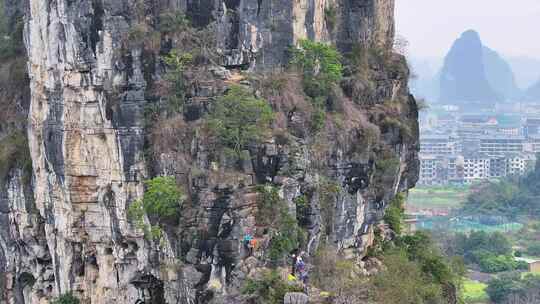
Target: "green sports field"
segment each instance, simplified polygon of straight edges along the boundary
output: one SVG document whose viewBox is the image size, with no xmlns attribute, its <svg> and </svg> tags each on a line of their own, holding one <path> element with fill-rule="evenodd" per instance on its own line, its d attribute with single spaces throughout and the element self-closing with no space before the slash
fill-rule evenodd
<svg viewBox="0 0 540 304">
<path fill-rule="evenodd" d="M 469 187 L 453 187 L 449 186 L 447 187 L 421 187 L 413 189 L 410 192 L 408 202 L 409 206 L 416 209 L 451 209 L 460 207 L 465 201 L 469 191 Z"/>
</svg>

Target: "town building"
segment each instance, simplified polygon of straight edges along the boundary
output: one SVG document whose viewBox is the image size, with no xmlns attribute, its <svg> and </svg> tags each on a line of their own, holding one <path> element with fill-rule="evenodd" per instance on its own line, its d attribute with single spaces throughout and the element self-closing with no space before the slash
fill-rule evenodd
<svg viewBox="0 0 540 304">
<path fill-rule="evenodd" d="M 447 158 L 447 182 L 451 184 L 462 184 L 464 181 L 464 157 L 461 155 L 452 155 Z"/>
<path fill-rule="evenodd" d="M 420 154 L 420 176 L 418 184 L 421 185 L 434 185 L 457 184 L 464 184 L 464 175 L 463 156 L 459 155 L 441 156 Z"/>
<path fill-rule="evenodd" d="M 496 133 L 499 134 L 508 136 L 513 137 L 517 137 L 522 135 L 522 127 L 519 125 L 504 125 L 498 127 Z"/>
<path fill-rule="evenodd" d="M 420 158 L 421 162 L 419 185 L 468 184 L 487 179 L 496 179 L 514 175 L 521 175 L 534 166 L 537 154 L 540 153 L 540 118 L 525 118 L 519 115 L 510 113 L 483 115 L 465 115 L 460 117 L 454 113 L 442 114 L 431 114 L 435 116 L 433 127 L 428 130 L 423 129 L 421 136 Z"/>
<path fill-rule="evenodd" d="M 528 137 L 540 136 L 540 118 L 529 118 L 525 120 L 524 129 L 524 133 L 525 137 L 530 138 Z"/>
<path fill-rule="evenodd" d="M 524 174 L 527 168 L 527 162 L 528 158 L 523 154 L 517 154 L 515 155 L 510 155 L 506 158 L 507 162 L 507 175 L 520 175 Z"/>
<path fill-rule="evenodd" d="M 490 166 L 489 177 L 492 178 L 497 178 L 506 177 L 508 173 L 508 163 L 506 158 L 504 157 L 492 157 L 494 158 L 490 158 Z"/>
<path fill-rule="evenodd" d="M 438 158 L 437 156 L 432 155 L 420 154 L 420 171 L 418 184 L 423 185 L 438 185 L 444 183 L 440 179 L 439 172 L 442 167 L 442 158 Z"/>
<path fill-rule="evenodd" d="M 421 138 L 421 144 L 420 153 L 424 154 L 435 155 L 452 155 L 460 152 L 459 141 L 451 136 L 449 135 L 427 135 Z"/>
<path fill-rule="evenodd" d="M 515 259 L 518 261 L 522 261 L 527 263 L 528 265 L 528 272 L 535 273 L 540 273 L 540 260 L 536 259 L 527 258 L 521 257 L 516 257 Z"/>
<path fill-rule="evenodd" d="M 479 153 L 488 155 L 489 156 L 503 156 L 507 154 L 511 154 L 522 153 L 524 150 L 524 138 L 520 137 L 496 136 L 486 136 L 480 139 L 480 146 Z"/>
<path fill-rule="evenodd" d="M 490 117 L 478 115 L 465 115 L 461 117 L 460 121 L 461 127 L 468 128 L 493 128 L 497 126 L 498 122 L 494 117 Z"/>
<path fill-rule="evenodd" d="M 464 169 L 463 167 L 464 175 L 464 183 L 469 184 L 475 181 L 488 179 L 490 176 L 490 170 L 491 160 L 489 156 L 484 154 L 477 153 L 475 154 L 469 154 L 464 156 Z"/>
<path fill-rule="evenodd" d="M 494 134 L 499 135 L 510 137 L 515 137 L 522 136 L 523 130 L 523 124 L 522 117 L 518 115 L 513 115 L 507 114 L 509 115 L 500 115 L 496 118 L 498 123 Z"/>
<path fill-rule="evenodd" d="M 540 135 L 535 135 L 533 136 L 529 136 L 525 145 L 524 151 L 531 153 L 540 153 Z"/>
</svg>

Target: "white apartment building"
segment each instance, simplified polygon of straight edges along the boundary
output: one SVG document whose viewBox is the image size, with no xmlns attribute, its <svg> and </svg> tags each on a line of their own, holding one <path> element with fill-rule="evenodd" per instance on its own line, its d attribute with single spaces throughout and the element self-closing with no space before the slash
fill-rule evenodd
<svg viewBox="0 0 540 304">
<path fill-rule="evenodd" d="M 524 126 L 524 133 L 526 137 L 529 137 L 540 136 L 540 118 L 528 118 L 525 123 Z"/>
<path fill-rule="evenodd" d="M 490 159 L 490 164 L 489 177 L 492 178 L 499 178 L 504 177 L 508 175 L 508 162 L 507 158 L 503 157 L 493 157 L 491 158 Z"/>
<path fill-rule="evenodd" d="M 444 185 L 449 183 L 454 184 L 470 184 L 477 181 L 493 178 L 502 178 L 513 175 L 523 175 L 529 168 L 533 167 L 536 159 L 535 155 L 529 153 L 509 154 L 502 156 L 489 156 L 484 154 L 474 153 L 468 153 L 464 156 L 460 155 L 441 156 L 420 154 L 420 162 L 421 160 L 419 185 Z"/>
<path fill-rule="evenodd" d="M 524 174 L 527 168 L 528 160 L 527 156 L 521 155 L 513 155 L 507 157 L 507 174 L 510 175 L 520 175 Z"/>
<path fill-rule="evenodd" d="M 496 132 L 502 134 L 506 136 L 517 137 L 521 135 L 521 128 L 517 126 L 509 126 L 505 127 L 499 127 Z"/>
<path fill-rule="evenodd" d="M 442 185 L 450 183 L 460 184 L 463 183 L 463 156 L 459 155 L 440 156 L 420 154 L 420 176 L 418 184 L 421 185 Z"/>
<path fill-rule="evenodd" d="M 464 157 L 461 155 L 454 155 L 447 158 L 447 181 L 451 183 L 455 183 L 459 184 L 463 183 L 464 177 Z"/>
<path fill-rule="evenodd" d="M 440 159 L 433 155 L 429 155 L 421 154 L 420 157 L 420 169 L 419 184 L 424 185 L 435 185 L 440 183 L 437 181 L 438 169 L 436 168 L 440 167 Z"/>
<path fill-rule="evenodd" d="M 455 139 L 448 135 L 424 135 L 421 139 L 421 146 L 420 153 L 428 155 L 452 155 L 460 152 L 459 141 Z"/>
<path fill-rule="evenodd" d="M 486 179 L 490 177 L 490 169 L 491 161 L 488 155 L 477 154 L 475 155 L 468 155 L 464 156 L 463 173 L 464 182 L 469 184 L 475 181 L 482 180 Z"/>
<path fill-rule="evenodd" d="M 540 135 L 536 135 L 534 136 L 530 136 L 527 141 L 525 147 L 525 151 L 531 153 L 540 153 Z"/>
<path fill-rule="evenodd" d="M 503 156 L 509 154 L 516 154 L 524 152 L 524 138 L 520 137 L 511 138 L 507 137 L 493 136 L 487 136 L 480 139 L 480 148 L 479 153 L 484 154 L 490 156 Z"/>
</svg>

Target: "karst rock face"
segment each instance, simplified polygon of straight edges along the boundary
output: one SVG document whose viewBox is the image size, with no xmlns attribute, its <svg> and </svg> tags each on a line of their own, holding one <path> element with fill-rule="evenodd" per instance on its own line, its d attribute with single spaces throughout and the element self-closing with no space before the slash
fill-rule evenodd
<svg viewBox="0 0 540 304">
<path fill-rule="evenodd" d="M 358 85 L 345 85 L 343 128 L 329 127 L 317 135 L 305 131 L 310 120 L 296 107 L 273 107 L 289 135 L 286 142 L 271 136 L 247 150 L 248 157 L 239 167 L 227 165 L 205 133 L 197 128 L 216 96 L 224 93 L 236 69 L 264 75 L 286 67 L 288 47 L 305 38 L 335 44 L 341 52 L 347 52 L 356 47 L 392 50 L 394 30 L 394 0 L 122 0 L 22 0 L 5 2 L 7 13 L 24 15 L 24 40 L 27 52 L 28 86 L 15 93 L 28 120 L 25 126 L 32 165 L 31 178 L 26 177 L 25 169 L 14 165 L 2 181 L 0 203 L 0 303 L 47 303 L 56 296 L 71 291 L 84 303 L 134 303 L 139 299 L 146 299 L 147 303 L 243 303 L 240 291 L 244 281 L 268 265 L 264 250 L 269 238 L 257 225 L 257 185 L 273 184 L 294 215 L 296 197 L 306 196 L 309 207 L 305 250 L 312 255 L 323 241 L 350 257 L 361 257 L 373 241 L 375 226 L 381 222 L 385 207 L 396 194 L 412 187 L 417 179 L 418 126 L 416 104 L 407 87 L 408 73 L 403 57 L 393 54 L 389 60 L 399 69 L 386 67 L 378 62 L 369 62 L 369 75 Z M 153 27 L 165 12 L 182 12 L 196 29 L 211 28 L 213 47 L 219 60 L 200 70 L 201 80 L 190 87 L 179 134 L 149 127 L 144 111 L 156 100 L 153 90 L 165 72 L 159 54 L 169 47 L 167 37 L 160 37 L 158 51 L 154 52 L 130 40 L 134 28 L 143 23 Z M 144 180 L 157 175 L 174 175 L 188 198 L 184 203 L 179 221 L 165 230 L 165 238 L 160 242 L 150 241 L 127 217 L 127 207 L 144 194 Z M 248 258 L 241 239 L 248 232 L 260 236 L 261 250 Z M 159 134 L 175 140 L 175 149 L 155 149 L 151 157 L 147 151 Z M 366 125 L 378 130 L 377 142 L 362 140 Z M 337 186 L 330 196 L 320 189 L 323 175 Z M 385 120 L 384 112 L 392 104 L 396 122 Z M 391 159 L 383 158 L 384 153 L 393 153 Z M 325 145 L 315 144 L 323 137 Z"/>
<path fill-rule="evenodd" d="M 491 73 L 500 68 L 500 59 L 490 50 L 484 47 L 478 33 L 474 30 L 470 30 L 465 32 L 456 40 L 445 58 L 444 66 L 441 71 L 440 82 L 440 100 L 443 102 L 449 102 L 459 104 L 477 103 L 482 104 L 492 104 L 503 99 L 496 89 L 503 90 L 491 86 L 496 84 L 501 85 L 504 81 L 499 80 L 493 75 L 486 74 Z"/>
</svg>

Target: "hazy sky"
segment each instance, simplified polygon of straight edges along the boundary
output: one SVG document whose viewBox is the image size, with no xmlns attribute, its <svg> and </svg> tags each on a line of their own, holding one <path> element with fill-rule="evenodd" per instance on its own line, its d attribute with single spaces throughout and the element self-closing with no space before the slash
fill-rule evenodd
<svg viewBox="0 0 540 304">
<path fill-rule="evenodd" d="M 409 55 L 416 57 L 444 57 L 455 39 L 464 31 L 468 29 L 474 29 L 479 32 L 484 44 L 507 56 L 525 56 L 540 59 L 540 0 L 396 0 L 397 33 L 409 40 Z"/>
</svg>

